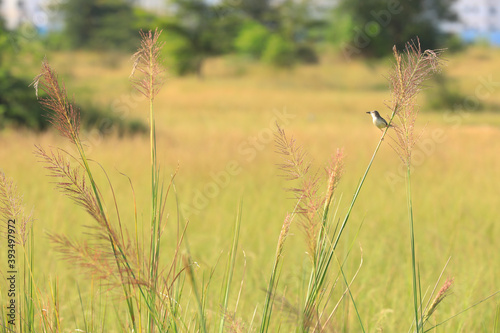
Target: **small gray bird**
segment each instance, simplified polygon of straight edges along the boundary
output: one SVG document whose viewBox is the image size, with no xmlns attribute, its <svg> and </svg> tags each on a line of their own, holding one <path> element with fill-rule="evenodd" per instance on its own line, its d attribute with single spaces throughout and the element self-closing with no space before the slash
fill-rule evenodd
<svg viewBox="0 0 500 333">
<path fill-rule="evenodd" d="M 383 129 L 389 126 L 386 120 L 380 116 L 379 112 L 375 110 L 373 111 L 365 112 L 372 116 L 373 124 L 380 129 Z"/>
</svg>

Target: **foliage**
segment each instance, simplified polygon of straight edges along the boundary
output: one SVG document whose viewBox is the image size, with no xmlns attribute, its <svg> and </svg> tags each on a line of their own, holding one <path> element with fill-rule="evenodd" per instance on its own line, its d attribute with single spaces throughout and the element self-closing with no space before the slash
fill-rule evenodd
<svg viewBox="0 0 500 333">
<path fill-rule="evenodd" d="M 197 53 L 190 41 L 181 34 L 172 30 L 171 32 L 167 32 L 161 36 L 161 40 L 164 42 L 164 46 L 161 52 L 162 52 L 166 61 L 166 65 L 170 68 L 172 73 L 179 75 L 185 75 L 191 73 L 198 73 L 201 69 L 201 57 L 197 55 Z"/>
<path fill-rule="evenodd" d="M 42 131 L 47 130 L 50 126 L 47 116 L 47 111 L 41 108 L 36 98 L 29 87 L 29 81 L 12 76 L 9 72 L 4 69 L 0 71 L 0 129 L 7 127 L 22 127 L 37 131 Z M 145 132 L 146 128 L 143 122 L 135 119 L 125 119 L 109 112 L 88 104 L 84 106 L 76 106 L 80 109 L 84 110 L 82 113 L 82 124 L 85 129 L 89 130 L 95 128 L 103 135 L 114 133 L 121 135 L 141 133 Z"/>
<path fill-rule="evenodd" d="M 249 55 L 255 59 L 259 59 L 268 64 L 279 67 L 291 67 L 297 60 L 305 63 L 317 63 L 318 59 L 317 55 L 313 47 L 309 44 L 304 42 L 298 43 L 288 39 L 278 32 L 272 32 L 264 26 L 255 21 L 248 21 L 244 25 L 235 41 L 235 48 L 240 54 Z"/>
<path fill-rule="evenodd" d="M 26 127 L 38 131 L 45 130 L 49 125 L 44 116 L 43 110 L 39 107 L 37 102 L 31 91 L 28 87 L 29 81 L 14 77 L 3 68 L 0 72 L 0 129 L 10 126 L 19 127 Z"/>
<path fill-rule="evenodd" d="M 393 43 L 398 47 L 403 47 L 405 42 L 419 36 L 423 48 L 436 48 L 439 41 L 439 35 L 438 24 L 440 19 L 454 19 L 449 6 L 456 0 L 441 0 L 433 2 L 413 1 L 401 3 L 397 1 L 393 2 L 388 2 L 384 0 L 352 1 L 348 0 L 342 0 L 336 10 L 339 15 L 351 17 L 354 26 L 348 43 L 344 44 L 346 55 L 351 56 L 357 56 L 361 55 L 379 57 L 389 55 Z"/>
<path fill-rule="evenodd" d="M 279 67 L 289 67 L 293 65 L 295 61 L 294 46 L 293 44 L 277 34 L 273 34 L 268 40 L 266 44 L 266 47 L 262 55 L 262 60 L 267 63 Z"/>
<path fill-rule="evenodd" d="M 171 0 L 171 4 L 175 9 L 172 13 L 154 20 L 149 20 L 150 24 L 147 28 L 158 27 L 164 31 L 165 48 L 162 52 L 166 55 L 172 72 L 181 75 L 195 73 L 201 76 L 204 60 L 208 57 L 227 53 L 233 51 L 233 41 L 238 33 L 241 22 L 240 18 L 231 7 L 211 4 L 201 0 Z M 143 14 L 141 18 L 143 22 L 145 18 Z"/>
<path fill-rule="evenodd" d="M 235 48 L 239 53 L 243 54 L 248 55 L 256 59 L 260 58 L 264 51 L 271 34 L 264 26 L 254 21 L 250 21 L 245 23 L 235 41 Z"/>
<path fill-rule="evenodd" d="M 325 41 L 337 47 L 344 45 L 352 38 L 353 34 L 354 25 L 352 17 L 339 12 L 340 11 L 336 10 L 331 12 L 330 17 L 329 23 L 324 32 L 324 37 Z"/>
<path fill-rule="evenodd" d="M 45 130 L 49 125 L 43 116 L 43 112 L 32 93 L 31 89 L 28 88 L 29 82 L 21 78 L 15 77 L 7 64 L 15 55 L 15 51 L 13 47 L 12 40 L 9 40 L 8 32 L 0 25 L 0 130 L 7 126 L 26 127 L 36 130 Z"/>
<path fill-rule="evenodd" d="M 237 3 L 225 2 L 214 4 L 200 0 L 172 0 L 171 3 L 175 8 L 172 14 L 158 26 L 164 29 L 167 36 L 173 36 L 171 43 L 166 39 L 166 52 L 170 52 L 171 63 L 174 71 L 179 74 L 186 74 L 190 72 L 197 72 L 200 76 L 204 60 L 210 56 L 224 54 L 235 51 L 280 67 L 287 67 L 297 60 L 309 63 L 315 63 L 319 60 L 313 46 L 315 35 L 308 34 L 310 29 L 316 32 L 321 28 L 321 21 L 310 16 L 310 2 L 305 2 L 300 4 L 290 1 L 273 4 L 269 1 L 242 1 Z"/>
<path fill-rule="evenodd" d="M 309 0 L 299 1 L 241 0 L 235 1 L 167 0 L 167 14 L 150 12 L 137 6 L 133 7 L 128 0 L 65 0 L 58 7 L 65 14 L 65 35 L 53 33 L 54 37 L 49 39 L 50 43 L 64 46 L 70 44 L 74 47 L 129 49 L 137 40 L 133 29 L 151 29 L 158 26 L 168 35 L 173 35 L 171 62 L 173 72 L 182 75 L 190 73 L 202 74 L 203 63 L 208 57 L 235 52 L 248 54 L 257 59 L 264 52 L 265 40 L 272 34 L 277 33 L 294 45 L 297 62 L 317 63 L 316 44 L 326 42 L 344 49 L 347 56 L 363 56 L 381 57 L 389 54 L 390 49 L 394 43 L 399 47 L 407 40 L 420 36 L 424 48 L 435 48 L 444 40 L 439 36 L 437 24 L 441 18 L 452 19 L 449 7 L 455 0 L 440 0 L 436 2 L 389 2 L 382 0 L 354 1 L 342 0 L 336 5 Z"/>
<path fill-rule="evenodd" d="M 89 103 L 85 103 L 83 107 L 80 107 L 81 111 L 81 123 L 83 128 L 89 131 L 93 129 L 97 130 L 102 135 L 111 135 L 115 134 L 119 136 L 142 134 L 147 133 L 147 126 L 141 119 L 128 119 L 112 113 L 110 110 L 100 108 Z"/>
<path fill-rule="evenodd" d="M 129 1 L 123 0 L 66 0 L 57 5 L 57 9 L 63 13 L 65 26 L 65 34 L 72 47 L 77 48 L 85 47 L 95 49 L 114 49 L 131 50 L 137 41 L 137 36 L 133 26 L 134 18 L 132 7 Z"/>
<path fill-rule="evenodd" d="M 461 104 L 462 106 L 468 97 L 461 93 L 457 85 L 448 77 L 442 73 L 438 73 L 433 78 L 433 89 L 428 89 L 425 91 L 426 95 L 426 100 L 428 109 L 433 110 L 445 111 L 452 110 L 461 109 Z M 484 104 L 478 101 L 474 110 L 476 111 L 484 109 Z"/>
<path fill-rule="evenodd" d="M 315 49 L 314 44 L 300 44 L 296 46 L 295 51 L 295 57 L 298 62 L 306 64 L 315 64 L 319 63 L 319 57 Z"/>
<path fill-rule="evenodd" d="M 21 47 L 20 44 L 10 44 L 17 42 L 14 40 L 9 40 L 8 33 L 0 27 L 0 129 L 7 127 L 26 128 L 37 132 L 47 130 L 50 126 L 47 111 L 41 108 L 36 98 L 29 87 L 29 82 L 27 79 L 14 76 L 7 64 L 17 57 L 22 56 L 29 52 L 36 52 L 36 47 Z M 77 106 L 82 112 L 82 124 L 85 129 L 89 130 L 95 128 L 103 135 L 114 133 L 121 135 L 140 133 L 145 132 L 146 128 L 143 122 L 135 119 L 126 119 L 114 114 L 108 110 L 104 110 L 89 103 L 85 103 Z M 12 32 L 10 36 L 16 37 L 16 32 Z"/>
<path fill-rule="evenodd" d="M 28 87 L 29 81 L 17 78 L 5 73 L 0 73 L 0 91 L 3 91 L 0 95 L 0 130 L 7 127 L 26 128 L 37 132 L 47 130 L 51 125 L 47 119 L 47 111 L 41 108 Z M 84 107 L 78 106 L 82 110 L 81 115 L 82 115 L 81 122 L 84 129 L 89 130 L 96 129 L 100 135 L 105 135 L 116 134 L 120 136 L 137 134 L 146 132 L 146 125 L 141 120 L 135 119 L 125 119 L 108 111 L 86 103 Z"/>
<path fill-rule="evenodd" d="M 460 36 L 455 34 L 450 34 L 452 35 L 445 35 L 444 38 L 444 43 L 443 41 L 444 46 L 449 53 L 456 53 L 465 50 L 466 46 L 465 42 L 462 40 Z"/>
<path fill-rule="evenodd" d="M 242 11 L 246 15 L 251 18 L 261 23 L 269 23 L 273 21 L 273 17 L 275 17 L 275 13 L 274 9 L 271 4 L 271 0 L 241 0 L 237 2 L 238 4 L 238 9 Z"/>
<path fill-rule="evenodd" d="M 242 10 L 254 18 L 242 29 L 237 41 L 237 49 L 245 53 L 249 53 L 256 58 L 262 54 L 262 61 L 280 67 L 289 67 L 293 62 L 315 63 L 319 61 L 314 45 L 321 39 L 321 32 L 326 26 L 325 21 L 318 15 L 313 13 L 314 3 L 310 1 L 287 1 L 272 3 L 268 1 L 257 2 L 252 5 L 244 1 L 239 5 Z"/>
</svg>

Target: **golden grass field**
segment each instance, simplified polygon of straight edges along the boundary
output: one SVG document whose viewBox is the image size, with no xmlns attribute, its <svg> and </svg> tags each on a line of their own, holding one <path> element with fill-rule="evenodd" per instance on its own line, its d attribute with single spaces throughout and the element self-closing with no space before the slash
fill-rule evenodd
<svg viewBox="0 0 500 333">
<path fill-rule="evenodd" d="M 243 286 L 236 316 L 249 328 L 255 308 L 260 316 L 278 237 L 285 214 L 293 209 L 294 201 L 284 188 L 290 185 L 279 174 L 276 164 L 280 162 L 270 134 L 276 121 L 307 150 L 314 166 L 321 172 L 337 148 L 343 147 L 346 156 L 345 173 L 337 191 L 339 217 L 343 215 L 380 135 L 365 112 L 377 108 L 385 117 L 389 112 L 383 103 L 390 98 L 385 77 L 390 67 L 388 62 L 345 61 L 339 56 L 330 55 L 318 66 L 302 66 L 286 71 L 239 63 L 233 59 L 210 59 L 204 67 L 204 79 L 169 77 L 155 102 L 159 160 L 166 179 L 180 166 L 175 182 L 182 209 L 181 221 L 189 221 L 187 239 L 201 279 L 220 261 L 211 289 L 217 295 L 231 241 L 238 202 L 243 201 L 242 225 L 233 292 L 229 306 L 234 309 L 241 280 Z M 431 321 L 437 323 L 459 312 L 500 289 L 500 114 L 492 111 L 473 112 L 425 111 L 425 93 L 422 93 L 418 130 L 425 130 L 414 154 L 413 192 L 417 254 L 423 293 L 431 291 L 449 257 L 450 262 L 442 277 L 454 277 L 453 293 L 441 304 Z M 407 332 L 412 321 L 411 268 L 404 171 L 398 156 L 385 142 L 376 158 L 354 209 L 339 252 L 339 258 L 353 245 L 345 270 L 351 278 L 363 258 L 362 267 L 352 287 L 352 292 L 367 332 Z M 77 284 L 88 302 L 89 278 L 60 258 L 47 239 L 46 233 L 65 233 L 76 239 L 85 239 L 86 224 L 91 223 L 83 210 L 55 190 L 33 153 L 34 145 L 72 147 L 55 132 L 37 134 L 9 129 L 0 133 L 0 168 L 16 181 L 27 205 L 34 207 L 36 273 L 41 289 L 46 289 L 56 278 L 59 284 L 61 319 L 66 332 L 74 332 L 82 322 Z M 130 117 L 142 118 L 147 123 L 148 109 L 146 101 L 132 92 L 127 78 L 132 65 L 127 56 L 80 53 L 48 54 L 48 60 L 65 81 L 68 91 L 77 101 L 88 100 Z M 140 220 L 147 221 L 149 216 L 150 166 L 149 137 L 103 138 L 87 132 L 89 157 L 102 165 L 112 180 L 122 211 L 132 225 L 133 203 L 129 184 L 122 172 L 132 179 L 137 198 Z M 489 106 L 500 105 L 500 49 L 472 48 L 463 53 L 447 56 L 445 72 L 471 102 L 477 99 Z M 292 305 L 298 305 L 297 292 L 303 287 L 308 259 L 304 235 L 299 225 L 293 224 L 285 249 L 285 257 L 278 289 Z M 500 299 L 497 295 L 431 332 L 500 332 Z M 351 302 L 345 302 L 335 318 L 335 327 L 346 332 L 360 332 Z M 175 197 L 171 195 L 168 208 L 170 222 L 165 232 L 166 247 L 176 229 Z M 28 62 L 14 69 L 26 76 L 36 76 L 40 59 Z M 208 307 L 215 315 L 219 310 L 218 297 L 214 297 Z M 282 310 L 281 315 L 285 326 L 291 310 Z M 107 331 L 117 330 L 117 323 L 108 320 Z M 116 299 L 105 293 L 109 303 Z M 485 87 L 484 80 L 494 82 Z"/>
</svg>

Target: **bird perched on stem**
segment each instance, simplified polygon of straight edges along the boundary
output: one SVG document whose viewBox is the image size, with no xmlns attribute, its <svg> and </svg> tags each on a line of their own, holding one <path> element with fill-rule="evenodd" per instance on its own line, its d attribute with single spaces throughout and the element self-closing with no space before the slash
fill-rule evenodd
<svg viewBox="0 0 500 333">
<path fill-rule="evenodd" d="M 383 118 L 380 115 L 378 111 L 374 110 L 374 111 L 365 112 L 371 115 L 372 117 L 373 124 L 381 130 L 389 126 L 392 127 L 392 125 L 388 125 L 387 121 Z"/>
</svg>

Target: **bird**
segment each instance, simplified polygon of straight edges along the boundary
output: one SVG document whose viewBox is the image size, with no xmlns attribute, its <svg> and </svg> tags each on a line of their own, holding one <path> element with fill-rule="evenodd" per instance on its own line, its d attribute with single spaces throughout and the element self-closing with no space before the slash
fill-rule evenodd
<svg viewBox="0 0 500 333">
<path fill-rule="evenodd" d="M 389 126 L 393 126 L 392 125 L 388 125 L 387 121 L 383 118 L 380 115 L 378 111 L 374 110 L 375 111 L 369 111 L 365 113 L 372 115 L 373 124 L 378 128 L 382 130 L 383 129 Z"/>
</svg>

